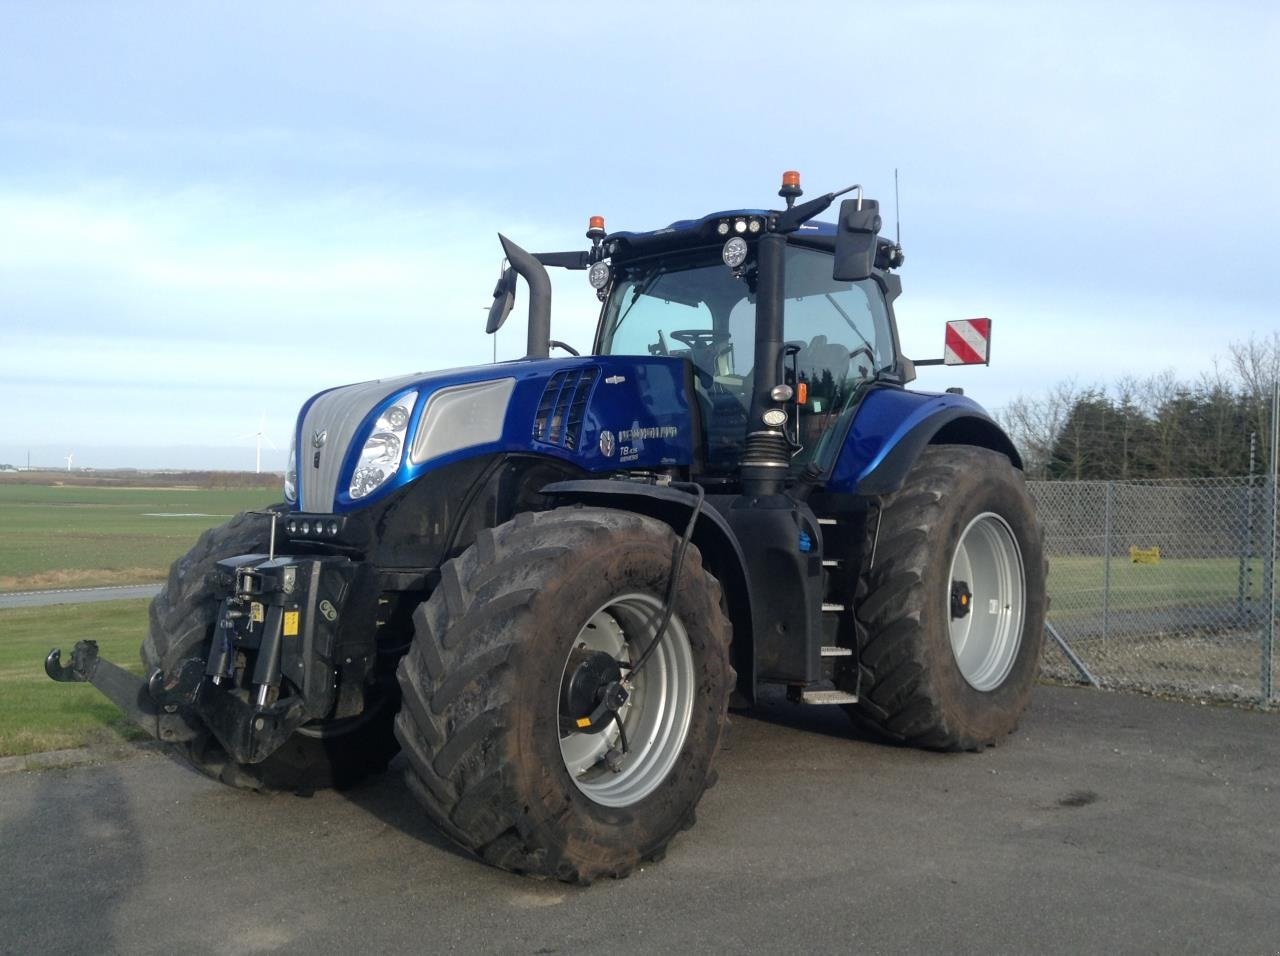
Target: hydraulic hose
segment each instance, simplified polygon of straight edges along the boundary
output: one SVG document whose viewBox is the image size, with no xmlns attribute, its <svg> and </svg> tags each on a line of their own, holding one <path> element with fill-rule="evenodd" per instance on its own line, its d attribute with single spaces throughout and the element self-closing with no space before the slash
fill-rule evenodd
<svg viewBox="0 0 1280 956">
<path fill-rule="evenodd" d="M 629 677 L 633 678 L 642 669 L 661 642 L 673 612 L 675 592 L 685 556 L 705 500 L 705 490 L 697 483 L 672 482 L 670 487 L 686 491 L 696 496 L 696 501 L 691 511 L 689 520 L 676 552 L 665 593 L 659 625 L 650 643 L 630 667 Z"/>
</svg>

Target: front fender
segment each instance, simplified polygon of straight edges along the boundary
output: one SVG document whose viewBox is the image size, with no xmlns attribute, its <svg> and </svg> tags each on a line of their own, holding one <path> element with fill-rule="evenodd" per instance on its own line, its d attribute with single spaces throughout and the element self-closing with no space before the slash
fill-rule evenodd
<svg viewBox="0 0 1280 956">
<path fill-rule="evenodd" d="M 755 663 L 753 622 L 755 618 L 745 556 L 737 539 L 725 518 L 708 500 L 701 511 L 692 539 L 702 556 L 704 566 L 716 577 L 724 591 L 726 608 L 733 631 L 732 661 L 737 672 L 738 692 L 752 704 L 755 700 Z M 693 495 L 668 487 L 605 479 L 581 479 L 556 482 L 542 487 L 540 491 L 557 505 L 578 503 L 630 511 L 652 517 L 669 525 L 677 535 L 683 535 L 696 499 Z"/>
<path fill-rule="evenodd" d="M 930 444 L 953 443 L 989 448 L 1007 456 L 1016 468 L 1022 469 L 1022 460 L 1011 440 L 978 403 L 960 394 L 934 394 L 913 392 L 895 388 L 880 388 L 869 393 L 860 405 L 827 484 L 828 491 L 869 496 L 888 494 L 901 488 L 907 474 L 924 448 Z"/>
</svg>

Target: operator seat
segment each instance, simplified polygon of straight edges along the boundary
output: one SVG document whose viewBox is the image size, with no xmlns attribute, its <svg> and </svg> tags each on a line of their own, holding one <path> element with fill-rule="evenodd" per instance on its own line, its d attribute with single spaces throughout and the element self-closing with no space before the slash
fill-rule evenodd
<svg viewBox="0 0 1280 956">
<path fill-rule="evenodd" d="M 850 350 L 846 346 L 835 343 L 830 343 L 825 335 L 820 334 L 813 337 L 808 345 L 800 349 L 796 356 L 797 369 L 806 377 L 811 389 L 822 380 L 824 371 L 829 372 L 837 389 L 842 385 L 848 374 L 850 362 Z"/>
</svg>

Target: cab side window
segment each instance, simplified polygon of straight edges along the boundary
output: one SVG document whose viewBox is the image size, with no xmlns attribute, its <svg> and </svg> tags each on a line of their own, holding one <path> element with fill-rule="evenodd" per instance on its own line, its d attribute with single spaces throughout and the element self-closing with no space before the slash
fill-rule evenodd
<svg viewBox="0 0 1280 956">
<path fill-rule="evenodd" d="M 794 247 L 789 251 L 784 327 L 790 353 L 785 363 L 787 375 L 804 402 L 800 405 L 799 431 L 803 450 L 796 462 L 801 465 L 811 460 L 827 433 L 841 420 L 841 413 L 850 406 L 855 395 L 875 378 L 876 373 L 895 364 L 894 349 L 884 298 L 879 286 L 871 279 L 856 283 L 832 281 L 830 256 Z"/>
</svg>

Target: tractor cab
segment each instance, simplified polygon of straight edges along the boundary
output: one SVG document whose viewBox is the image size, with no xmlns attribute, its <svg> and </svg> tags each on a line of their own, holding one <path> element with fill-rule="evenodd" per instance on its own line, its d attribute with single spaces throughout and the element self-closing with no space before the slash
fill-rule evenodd
<svg viewBox="0 0 1280 956">
<path fill-rule="evenodd" d="M 509 265 L 498 285 L 487 331 L 496 331 L 512 308 L 517 273 L 525 278 L 530 288 L 529 358 L 546 356 L 549 348 L 549 290 L 544 265 L 584 269 L 602 304 L 593 355 L 684 358 L 691 367 L 689 400 L 699 440 L 686 474 L 710 489 L 772 493 L 805 474 L 812 480 L 833 473 L 861 400 L 877 385 L 899 386 L 913 378 L 912 364 L 900 356 L 891 306 L 901 284 L 890 270 L 904 261 L 900 246 L 879 236 L 878 204 L 855 186 L 796 205 L 802 193 L 797 172 L 787 172 L 779 193 L 788 203 L 784 211 L 753 209 L 720 212 L 648 232 L 606 232 L 603 217 L 592 217 L 586 236 L 593 242 L 588 253 L 528 254 L 503 237 Z M 836 223 L 815 220 L 840 195 L 856 191 L 856 198 L 842 202 Z"/>
<path fill-rule="evenodd" d="M 694 367 L 693 383 L 705 437 L 704 474 L 709 481 L 728 482 L 736 476 L 745 451 L 753 393 L 759 384 L 755 362 L 756 316 L 760 284 L 755 241 L 764 227 L 762 214 L 749 212 L 715 214 L 692 224 L 674 224 L 660 237 L 622 233 L 605 240 L 612 252 L 602 293 L 603 305 L 594 351 L 602 355 L 657 355 L 686 357 Z M 827 471 L 859 397 L 874 383 L 901 380 L 888 284 L 871 276 L 852 282 L 832 279 L 834 225 L 818 223 L 783 249 L 783 366 L 761 377 L 780 395 L 791 392 L 778 406 L 785 412 L 791 474 L 797 475 L 810 465 Z M 726 235 L 739 240 L 725 253 Z"/>
</svg>

